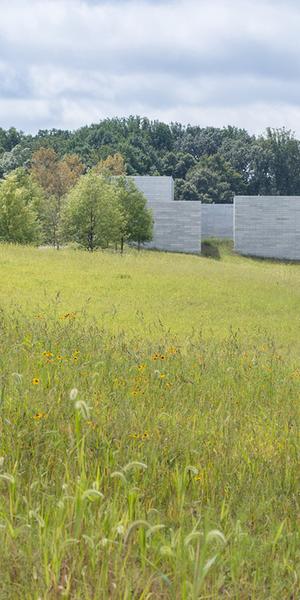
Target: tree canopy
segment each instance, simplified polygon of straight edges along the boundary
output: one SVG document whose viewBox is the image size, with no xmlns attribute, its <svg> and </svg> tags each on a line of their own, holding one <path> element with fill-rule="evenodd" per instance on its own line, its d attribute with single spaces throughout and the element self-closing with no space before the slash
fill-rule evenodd
<svg viewBox="0 0 300 600">
<path fill-rule="evenodd" d="M 40 187 L 35 183 L 33 179 L 25 170 L 20 168 L 13 172 L 5 179 L 0 182 L 0 241 L 12 242 L 22 244 L 31 244 L 38 243 L 42 240 L 41 229 L 39 219 L 39 212 L 43 199 L 43 193 Z"/>
<path fill-rule="evenodd" d="M 31 167 L 35 171 L 41 169 L 36 159 L 52 151 L 54 180 L 47 183 L 50 197 L 62 197 L 71 179 L 66 163 L 67 157 L 76 155 L 77 166 L 86 171 L 97 166 L 98 172 L 119 175 L 172 175 L 175 180 L 176 198 L 185 200 L 198 199 L 207 202 L 231 202 L 235 193 L 258 194 L 300 194 L 300 144 L 291 131 L 284 129 L 268 129 L 264 135 L 255 136 L 242 129 L 230 126 L 222 128 L 193 126 L 176 123 L 167 124 L 136 116 L 125 118 L 106 119 L 98 123 L 83 127 L 73 132 L 61 130 L 41 130 L 35 135 L 27 135 L 12 128 L 8 130 L 0 129 L 0 178 L 20 166 Z M 61 171 L 60 160 L 67 172 L 66 177 Z"/>
<path fill-rule="evenodd" d="M 91 170 L 89 173 L 83 176 L 69 194 L 67 198 L 62 217 L 62 224 L 65 238 L 76 242 L 81 246 L 91 251 L 97 248 L 107 248 L 111 242 L 116 243 L 120 241 L 126 226 L 126 217 L 119 200 L 119 196 L 117 186 L 98 174 Z"/>
</svg>

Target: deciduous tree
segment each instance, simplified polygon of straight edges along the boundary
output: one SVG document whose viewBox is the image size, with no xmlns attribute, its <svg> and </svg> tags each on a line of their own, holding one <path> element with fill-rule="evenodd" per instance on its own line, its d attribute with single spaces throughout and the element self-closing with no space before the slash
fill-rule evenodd
<svg viewBox="0 0 300 600">
<path fill-rule="evenodd" d="M 147 207 L 147 201 L 143 193 L 139 191 L 132 180 L 123 178 L 119 178 L 114 182 L 119 192 L 119 198 L 126 218 L 125 227 L 121 239 L 121 251 L 123 251 L 124 240 L 137 242 L 139 247 L 143 243 L 151 240 L 153 233 L 153 220 L 151 212 Z"/>
<path fill-rule="evenodd" d="M 120 176 L 125 174 L 126 170 L 123 156 L 119 153 L 108 156 L 106 159 L 102 160 L 96 165 L 95 170 L 98 174 L 105 175 L 111 175 Z"/>
<path fill-rule="evenodd" d="M 41 148 L 32 155 L 31 168 L 33 176 L 43 189 L 47 200 L 44 205 L 43 226 L 46 241 L 59 248 L 60 242 L 60 236 L 59 238 L 61 213 L 65 196 L 76 183 L 84 171 L 84 167 L 79 158 L 76 154 L 67 155 L 61 161 L 53 148 Z"/>
<path fill-rule="evenodd" d="M 23 169 L 19 169 L 14 171 L 5 179 L 0 182 L 0 240 L 3 241 L 24 244 L 38 244 L 41 240 L 41 228 L 38 215 L 43 199 L 43 194 L 41 189 Z"/>
<path fill-rule="evenodd" d="M 92 251 L 99 247 L 102 248 L 108 247 L 110 243 L 117 243 L 121 238 L 126 226 L 126 219 L 120 203 L 119 194 L 117 187 L 107 181 L 107 179 L 98 175 L 91 170 L 88 174 L 84 175 L 70 192 L 67 198 L 63 213 L 62 224 L 65 238 L 76 242 L 86 249 Z"/>
</svg>

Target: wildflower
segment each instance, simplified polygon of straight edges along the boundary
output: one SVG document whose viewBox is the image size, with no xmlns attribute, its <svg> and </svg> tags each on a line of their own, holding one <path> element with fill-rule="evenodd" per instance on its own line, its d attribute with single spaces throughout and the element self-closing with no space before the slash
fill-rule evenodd
<svg viewBox="0 0 300 600">
<path fill-rule="evenodd" d="M 156 353 L 152 355 L 152 360 L 154 361 L 158 360 L 159 356 L 159 355 L 160 354 Z"/>
<path fill-rule="evenodd" d="M 140 436 L 138 435 L 140 434 L 132 433 L 128 435 L 130 436 L 129 437 L 132 439 L 136 439 L 135 440 L 139 439 Z"/>
<path fill-rule="evenodd" d="M 35 420 L 40 420 L 46 417 L 47 416 L 46 414 L 42 412 L 39 412 L 37 413 L 33 416 L 34 421 Z"/>
<path fill-rule="evenodd" d="M 132 390 L 132 396 L 137 396 L 139 394 L 139 390 Z"/>
<path fill-rule="evenodd" d="M 38 385 L 40 381 L 39 378 L 36 377 L 32 379 L 32 384 L 34 385 Z"/>
<path fill-rule="evenodd" d="M 160 379 L 164 379 L 165 378 L 165 374 L 164 373 L 160 373 Z"/>
<path fill-rule="evenodd" d="M 145 431 L 142 436 L 143 441 L 144 440 L 149 438 L 149 433 L 146 431 Z"/>
<path fill-rule="evenodd" d="M 70 319 L 75 319 L 76 315 L 76 313 L 74 312 L 70 312 L 68 313 L 64 313 L 66 314 L 62 315 L 61 319 L 63 320 Z"/>
<path fill-rule="evenodd" d="M 58 355 L 56 358 L 58 359 L 56 360 L 62 361 L 63 360 L 63 356 L 62 355 Z"/>
<path fill-rule="evenodd" d="M 167 349 L 167 353 L 174 356 L 175 354 L 176 356 L 177 350 L 175 347 L 172 346 Z"/>
<path fill-rule="evenodd" d="M 161 360 L 165 360 L 165 356 L 164 355 L 160 355 L 160 358 Z"/>
<path fill-rule="evenodd" d="M 44 351 L 43 354 L 44 357 L 49 359 L 53 357 L 53 353 L 49 351 Z"/>
<path fill-rule="evenodd" d="M 198 482 L 204 480 L 204 470 L 200 471 L 196 476 L 195 474 L 194 480 Z"/>
<path fill-rule="evenodd" d="M 298 368 L 296 369 L 292 372 L 291 377 L 294 379 L 300 379 L 300 369 Z"/>
<path fill-rule="evenodd" d="M 137 365 L 139 366 L 137 367 L 139 371 L 144 371 L 146 367 L 146 365 L 144 364 L 139 364 L 141 365 Z"/>
</svg>

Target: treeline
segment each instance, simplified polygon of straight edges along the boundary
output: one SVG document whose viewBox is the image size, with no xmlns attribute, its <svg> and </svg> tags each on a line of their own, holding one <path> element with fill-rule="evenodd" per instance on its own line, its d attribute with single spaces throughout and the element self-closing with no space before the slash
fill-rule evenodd
<svg viewBox="0 0 300 600">
<path fill-rule="evenodd" d="M 87 171 L 76 154 L 68 154 L 62 159 L 52 148 L 41 148 L 33 153 L 30 163 L 27 167 L 17 167 L 5 176 L 0 182 L 0 241 L 28 244 L 47 244 L 59 248 L 62 243 L 72 242 L 91 251 L 97 248 L 106 248 L 113 244 L 115 248 L 119 247 L 123 251 L 124 241 L 141 243 L 151 240 L 153 224 L 151 212 L 147 209 L 146 199 L 131 180 L 126 180 L 124 176 L 124 162 L 121 155 L 112 156 Z"/>
<path fill-rule="evenodd" d="M 289 130 L 281 129 L 268 129 L 265 135 L 257 136 L 251 135 L 245 130 L 234 127 L 216 128 L 211 127 L 185 126 L 178 123 L 167 124 L 138 117 L 105 119 L 98 124 L 83 127 L 74 132 L 59 130 L 40 130 L 37 135 L 27 135 L 13 128 L 8 130 L 0 129 L 0 178 L 21 166 L 26 168 L 31 165 L 33 155 L 40 147 L 54 150 L 60 159 L 76 154 L 85 172 L 110 156 L 121 154 L 124 160 L 126 174 L 172 175 L 175 180 L 176 199 L 187 200 L 200 200 L 204 202 L 231 202 L 235 194 L 300 194 L 300 143 Z"/>
</svg>

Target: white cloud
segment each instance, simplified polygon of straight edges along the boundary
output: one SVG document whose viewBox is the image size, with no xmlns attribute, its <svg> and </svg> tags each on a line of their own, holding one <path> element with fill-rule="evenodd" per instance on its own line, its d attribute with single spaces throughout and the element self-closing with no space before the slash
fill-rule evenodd
<svg viewBox="0 0 300 600">
<path fill-rule="evenodd" d="M 137 113 L 152 118 L 221 126 L 229 123 L 245 127 L 252 131 L 261 131 L 267 126 L 287 126 L 300 131 L 298 113 L 300 62 L 299 43 L 300 8 L 295 1 L 265 0 L 98 0 L 31 0 L 29 4 L 21 0 L 2 0 L 4 17 L 0 22 L 0 126 L 14 125 L 26 130 L 50 127 L 75 127 L 110 116 L 124 116 Z"/>
</svg>

